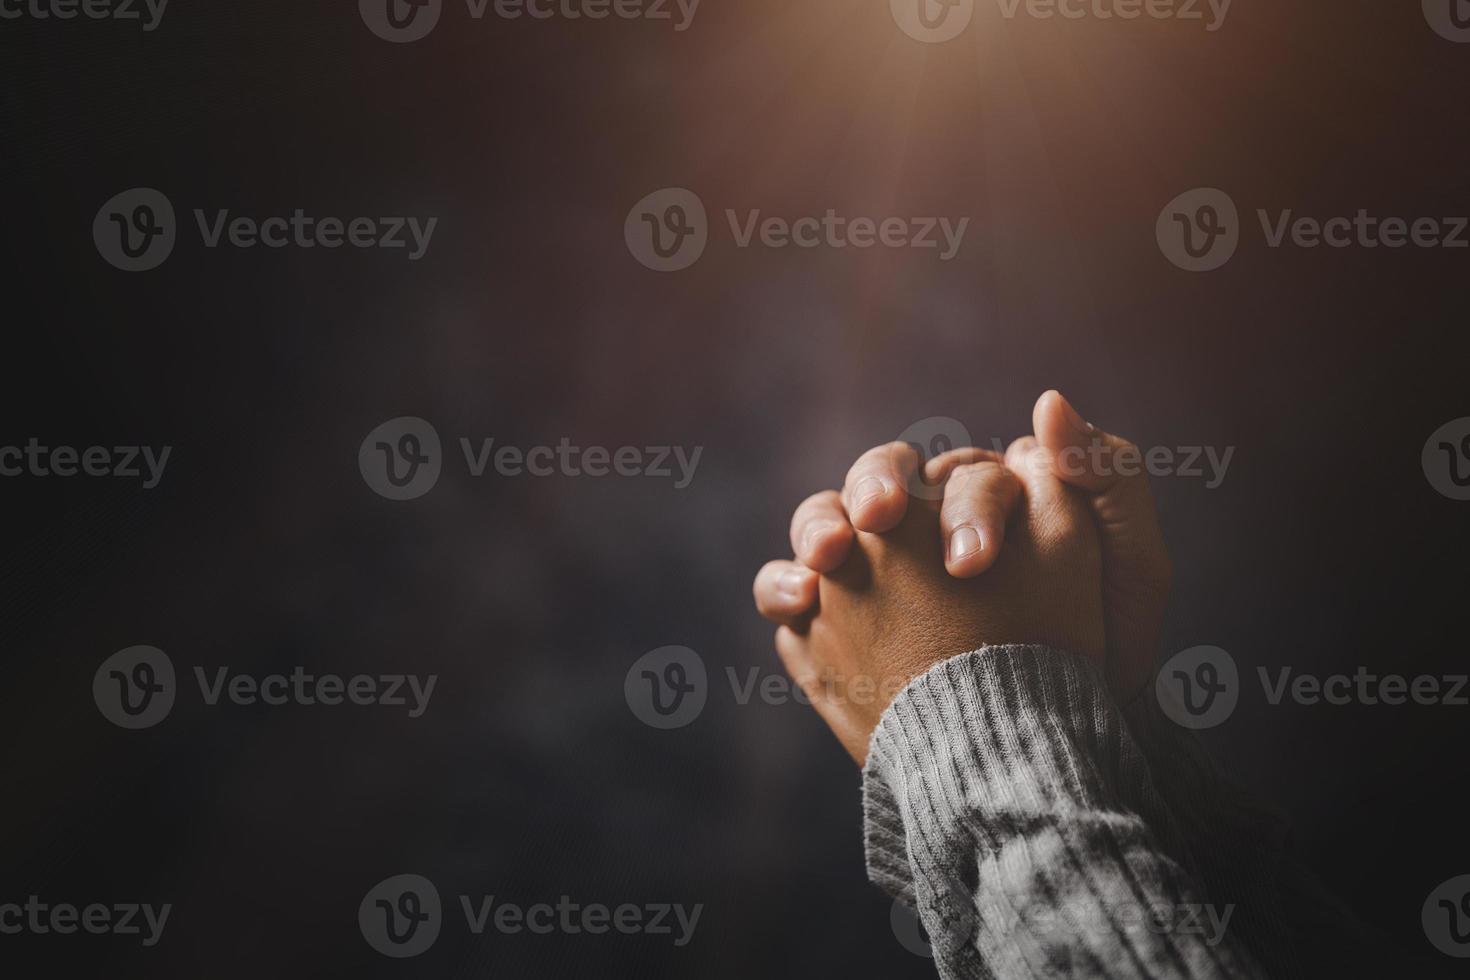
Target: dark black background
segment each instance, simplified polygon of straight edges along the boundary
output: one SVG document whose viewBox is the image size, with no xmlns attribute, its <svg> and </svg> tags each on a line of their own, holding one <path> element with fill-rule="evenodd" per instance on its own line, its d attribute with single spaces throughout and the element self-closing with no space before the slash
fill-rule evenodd
<svg viewBox="0 0 1470 980">
<path fill-rule="evenodd" d="M 1167 650 L 1208 642 L 1229 649 L 1244 670 L 1464 672 L 1466 508 L 1431 489 L 1418 462 L 1427 435 L 1470 410 L 1465 381 L 1467 251 L 1266 248 L 1253 210 L 1416 217 L 1470 214 L 1465 98 L 1470 49 L 1435 36 L 1414 3 L 1237 0 L 1220 32 L 1173 22 L 1003 21 L 986 2 L 962 39 L 925 47 L 898 33 L 884 2 L 705 0 L 689 32 L 650 22 L 474 22 L 452 1 L 428 39 L 394 46 L 369 34 L 352 3 L 172 3 L 155 33 L 113 22 L 2 21 L 5 360 L 0 443 L 173 445 L 161 487 L 102 479 L 3 480 L 0 901 L 174 903 L 162 944 L 146 951 L 122 937 L 0 937 L 0 964 L 43 955 L 58 975 L 99 962 L 132 976 L 933 976 L 890 932 L 888 902 L 863 879 L 857 773 L 818 720 L 800 705 L 735 705 L 724 668 L 780 670 L 748 592 L 761 561 L 789 554 L 785 521 L 805 493 L 837 483 L 858 453 L 930 415 L 961 418 L 980 442 L 1023 434 L 1035 395 L 1057 385 L 1095 422 L 1146 445 L 1238 447 L 1223 487 L 1165 478 L 1156 487 L 1178 572 Z M 1433 886 L 1470 869 L 1464 818 L 1466 708 L 1273 706 L 1250 684 L 1238 714 L 1205 737 L 1239 779 L 1290 810 L 1307 859 L 1353 908 L 1404 948 L 1405 976 L 1452 969 L 1422 936 L 1419 908 Z M 106 655 L 135 643 L 161 646 L 181 669 L 439 674 L 424 718 L 386 709 L 213 707 L 186 692 L 166 722 L 142 733 L 113 728 L 91 702 L 91 676 Z M 452 464 L 430 496 L 401 505 L 376 497 L 357 474 L 357 445 L 382 420 L 421 414 L 449 440 L 706 447 L 689 490 L 652 480 L 471 478 Z M 426 874 L 445 896 L 491 894 L 511 902 L 704 903 L 692 945 L 652 936 L 468 936 L 452 917 L 432 951 L 401 963 L 374 954 L 356 929 L 357 902 L 381 878 Z M 725 207 L 778 214 L 971 215 L 965 250 L 948 264 L 927 253 L 736 249 L 718 228 Z M 193 207 L 244 214 L 439 215 L 428 256 L 413 264 L 401 252 L 203 249 L 191 227 Z M 1250 223 L 1239 253 L 1221 271 L 1191 276 L 1163 260 L 1152 231 L 1162 204 L 1196 185 L 1227 188 Z M 632 203 L 665 185 L 695 189 L 718 222 L 709 252 L 688 272 L 659 276 L 633 261 L 621 236 Z M 623 703 L 622 678 L 637 656 L 670 643 L 697 649 L 717 682 L 702 718 L 676 733 L 643 727 Z M 89 229 L 103 201 L 134 185 L 163 189 L 187 224 L 161 269 L 128 275 L 100 260 Z"/>
</svg>

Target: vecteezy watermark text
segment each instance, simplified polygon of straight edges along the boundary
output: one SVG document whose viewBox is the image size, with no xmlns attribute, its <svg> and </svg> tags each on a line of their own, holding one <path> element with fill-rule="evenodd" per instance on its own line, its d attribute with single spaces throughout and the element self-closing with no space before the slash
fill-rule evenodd
<svg viewBox="0 0 1470 980">
<path fill-rule="evenodd" d="M 492 895 L 461 895 L 457 902 L 468 932 L 478 936 L 490 930 L 503 935 L 608 934 L 670 936 L 675 947 L 684 947 L 692 940 L 704 908 L 703 903 L 685 907 L 682 903 L 605 904 L 598 902 L 583 903 L 563 894 L 555 900 L 525 904 L 509 902 Z M 431 947 L 441 932 L 445 916 L 439 892 L 430 880 L 417 874 L 401 874 L 384 879 L 368 891 L 359 906 L 359 926 L 366 941 L 378 952 L 397 959 L 417 956 Z"/>
<path fill-rule="evenodd" d="M 1038 445 L 1029 453 L 1022 455 L 1016 465 L 1034 466 L 1044 471 L 1054 467 L 1061 475 L 1075 477 L 1090 475 L 1105 478 L 1125 478 L 1146 475 L 1157 478 L 1202 479 L 1206 489 L 1215 489 L 1223 484 L 1236 452 L 1236 447 L 1189 445 L 1141 447 L 1126 443 L 1115 447 L 1107 444 L 1100 438 L 1093 438 L 1086 447 L 1070 446 L 1056 452 Z M 977 445 L 962 422 L 949 417 L 937 416 L 921 420 L 908 427 L 893 443 L 907 445 L 918 454 L 921 464 L 912 474 L 907 488 L 910 495 L 919 499 L 940 500 L 944 494 L 944 484 L 927 484 L 922 479 L 922 465 L 947 452 Z M 991 437 L 990 449 L 1001 458 L 1007 455 L 1007 443 L 999 437 Z"/>
<path fill-rule="evenodd" d="M 1057 465 L 1062 474 L 1069 476 L 1133 477 L 1145 474 L 1154 477 L 1170 477 L 1203 479 L 1205 489 L 1216 489 L 1223 483 L 1235 452 L 1235 447 L 1191 446 L 1158 446 L 1143 448 L 1130 445 L 1112 448 L 1095 441 L 1087 447 L 1069 446 L 1057 453 Z"/>
<path fill-rule="evenodd" d="M 1213 947 L 1223 941 L 1236 909 L 1234 904 L 1219 906 L 1203 903 L 1071 902 L 1010 904 L 994 907 L 985 919 L 965 909 L 957 919 L 949 905 L 929 919 L 939 930 L 940 945 L 952 949 L 966 943 L 975 930 L 988 925 L 1005 932 L 1029 936 L 1042 941 L 1073 936 L 1083 929 L 1104 933 L 1117 929 L 1146 931 L 1150 934 L 1199 937 L 1206 946 Z M 890 925 L 898 941 L 910 952 L 925 958 L 934 958 L 934 938 L 925 929 L 919 913 L 900 897 L 890 908 Z M 954 883 L 962 891 L 963 883 Z"/>
<path fill-rule="evenodd" d="M 1020 14 L 1034 19 L 1099 20 L 1132 20 L 1143 19 L 1203 22 L 1205 31 L 1212 33 L 1223 27 L 1234 0 L 996 0 L 1004 19 L 1013 20 Z"/>
<path fill-rule="evenodd" d="M 698 718 L 707 704 L 711 687 L 704 659 L 691 648 L 676 645 L 661 647 L 639 657 L 624 675 L 624 697 L 633 716 L 650 727 L 666 731 L 687 726 Z M 732 701 L 740 707 L 756 702 L 774 706 L 789 704 L 809 706 L 815 701 L 861 705 L 890 704 L 909 680 L 898 676 L 843 675 L 827 668 L 799 683 L 784 674 L 765 671 L 755 665 L 742 671 L 727 665 L 723 673 Z"/>
<path fill-rule="evenodd" d="M 1095 440 L 1086 447 L 1068 446 L 1057 452 L 1038 446 L 1017 465 L 1030 464 L 1045 470 L 1053 463 L 1061 475 L 1076 477 L 1087 476 L 1128 478 L 1143 475 L 1159 478 L 1202 479 L 1206 489 L 1216 489 L 1223 484 L 1236 451 L 1235 446 L 1161 446 L 1141 447 L 1130 444 L 1114 447 L 1106 445 L 1100 440 Z M 1005 446 L 1001 440 L 993 439 L 993 451 L 1004 456 Z"/>
<path fill-rule="evenodd" d="M 344 676 L 332 673 L 314 673 L 299 665 L 287 673 L 251 674 L 223 666 L 209 670 L 195 665 L 192 672 L 203 703 L 213 708 L 225 702 L 242 707 L 256 706 L 279 707 L 288 705 L 333 707 L 341 705 L 406 709 L 408 718 L 419 718 L 425 713 L 438 681 L 438 675 L 389 674 Z M 173 661 L 159 648 L 144 645 L 127 648 L 105 659 L 93 676 L 93 698 L 100 712 L 111 722 L 128 730 L 154 727 L 171 713 L 178 693 Z"/>
<path fill-rule="evenodd" d="M 210 676 L 203 668 L 195 666 L 193 672 L 204 702 L 212 706 L 219 704 L 222 699 L 239 706 L 255 705 L 280 706 L 290 704 L 335 706 L 345 704 L 363 706 L 406 707 L 408 718 L 418 718 L 424 714 L 439 677 L 433 673 L 423 678 L 413 674 L 355 675 L 349 678 L 336 674 L 312 674 L 299 665 L 288 674 L 270 674 L 259 677 L 244 673 L 232 673 L 229 667 L 217 667 Z"/>
<path fill-rule="evenodd" d="M 497 904 L 495 896 L 485 895 L 472 902 L 470 895 L 460 896 L 460 904 L 470 932 L 481 935 L 489 926 L 499 933 L 513 935 L 523 931 L 538 935 L 557 933 L 572 935 L 583 933 L 597 935 L 612 931 L 626 935 L 639 934 L 671 936 L 674 947 L 683 947 L 691 941 L 703 909 L 702 903 L 687 907 L 678 903 L 622 904 L 612 907 L 602 903 L 580 903 L 563 894 L 554 905 L 549 903 L 519 904 L 501 901 Z"/>
<path fill-rule="evenodd" d="M 439 218 L 408 216 L 362 216 L 346 218 L 310 214 L 302 208 L 263 217 L 235 214 L 229 209 L 195 209 L 193 214 L 201 245 L 210 250 L 226 246 L 241 249 L 335 249 L 339 248 L 405 250 L 408 261 L 418 261 L 427 253 Z M 102 205 L 93 221 L 93 238 L 100 255 L 110 264 L 125 271 L 146 271 L 160 266 L 172 253 L 180 233 L 172 202 L 161 192 L 151 188 L 134 188 L 117 194 Z"/>
<path fill-rule="evenodd" d="M 532 20 L 602 21 L 611 18 L 627 21 L 672 22 L 674 31 L 681 33 L 689 29 L 702 0 L 465 0 L 466 11 L 471 20 L 479 22 L 490 12 L 499 19 L 509 21 Z M 407 43 L 425 38 L 438 23 L 443 12 L 444 0 L 359 0 L 359 12 L 364 23 L 378 38 L 395 43 Z"/>
<path fill-rule="evenodd" d="M 71 446 L 46 446 L 33 436 L 24 446 L 0 446 L 0 477 L 10 478 L 27 476 L 43 478 L 84 476 L 141 479 L 143 490 L 158 487 L 173 448 L 165 445 L 159 449 L 147 446 L 92 446 L 79 449 Z"/>
<path fill-rule="evenodd" d="M 52 20 L 65 21 L 75 19 L 80 16 L 90 20 L 139 21 L 144 32 L 153 32 L 160 24 L 169 0 L 0 0 L 0 20 L 31 19 L 41 21 Z"/>
<path fill-rule="evenodd" d="M 1166 20 L 1204 23 L 1205 31 L 1212 33 L 1222 28 L 1234 0 L 996 0 L 996 6 L 1003 19 L 1013 20 L 1021 16 L 1039 20 Z M 890 0 L 890 11 L 899 28 L 916 40 L 927 43 L 943 43 L 954 39 L 966 30 L 975 15 L 978 0 Z"/>
<path fill-rule="evenodd" d="M 1259 679 L 1269 704 L 1278 705 L 1289 696 L 1290 700 L 1301 705 L 1323 704 L 1341 706 L 1353 704 L 1398 706 L 1410 703 L 1424 706 L 1439 705 L 1461 707 L 1470 705 L 1466 692 L 1470 675 L 1419 675 L 1410 677 L 1398 674 L 1377 674 L 1360 665 L 1351 675 L 1340 673 L 1323 676 L 1307 673 L 1296 673 L 1292 667 L 1280 667 L 1274 675 L 1264 667 L 1257 668 Z"/>
<path fill-rule="evenodd" d="M 1470 216 L 1423 216 L 1412 218 L 1377 215 L 1362 207 L 1353 214 L 1322 217 L 1297 214 L 1294 209 L 1257 209 L 1255 215 L 1266 247 L 1273 249 L 1292 247 L 1307 250 L 1360 248 L 1365 250 L 1415 248 L 1470 249 Z M 1175 265 L 1187 271 L 1202 272 L 1218 269 L 1233 257 L 1242 240 L 1244 229 L 1234 200 L 1217 188 L 1196 188 L 1175 198 L 1159 213 L 1155 228 L 1159 249 Z"/>
<path fill-rule="evenodd" d="M 1381 674 L 1359 664 L 1352 673 L 1314 674 L 1286 666 L 1277 668 L 1257 667 L 1256 674 L 1267 705 L 1278 706 L 1287 701 L 1304 706 L 1384 705 L 1392 707 L 1404 705 L 1470 707 L 1470 675 L 1458 674 L 1432 675 Z M 1163 712 L 1180 726 L 1196 730 L 1215 727 L 1228 719 L 1237 707 L 1243 685 L 1234 658 L 1225 650 L 1212 646 L 1197 646 L 1174 655 L 1160 669 L 1155 682 L 1156 697 Z"/>
<path fill-rule="evenodd" d="M 851 247 L 861 249 L 879 246 L 890 248 L 942 249 L 939 254 L 940 261 L 949 261 L 958 254 L 970 221 L 968 217 L 952 220 L 946 217 L 886 218 L 878 219 L 866 217 L 846 218 L 829 208 L 822 217 L 811 216 L 789 219 L 778 217 L 763 217 L 759 208 L 741 213 L 726 209 L 725 215 L 737 248 L 750 248 L 754 240 L 766 248 L 779 249 L 790 247 L 809 249 L 825 246 L 836 249 Z"/>
<path fill-rule="evenodd" d="M 736 210 L 727 208 L 724 213 L 731 239 L 737 248 L 799 249 L 808 250 L 820 248 L 864 250 L 874 248 L 929 250 L 937 252 L 940 261 L 950 261 L 960 253 L 971 219 L 967 217 L 879 217 L 842 215 L 830 208 L 824 213 L 793 218 L 767 215 L 760 209 Z M 663 272 L 682 271 L 697 262 L 707 247 L 711 229 L 704 204 L 698 196 L 685 188 L 667 188 L 650 194 L 635 204 L 625 219 L 624 238 L 630 252 L 644 267 Z"/>
<path fill-rule="evenodd" d="M 169 902 L 157 907 L 147 903 L 91 903 L 80 907 L 70 903 L 48 903 L 33 894 L 22 904 L 13 902 L 0 904 L 0 934 L 15 935 L 26 933 L 37 935 L 86 933 L 97 935 L 142 936 L 141 943 L 145 948 L 155 946 L 160 940 L 173 906 Z"/>
<path fill-rule="evenodd" d="M 491 472 L 503 477 L 609 477 L 671 479 L 675 489 L 686 489 L 692 482 L 704 448 L 664 445 L 607 447 L 577 445 L 564 436 L 557 443 L 527 447 L 498 443 L 492 436 L 476 440 L 462 436 L 458 442 L 468 475 L 479 479 Z M 408 500 L 423 496 L 436 484 L 442 472 L 445 457 L 437 430 L 422 418 L 407 416 L 390 420 L 375 428 L 359 445 L 359 471 L 371 490 L 391 500 Z"/>
</svg>

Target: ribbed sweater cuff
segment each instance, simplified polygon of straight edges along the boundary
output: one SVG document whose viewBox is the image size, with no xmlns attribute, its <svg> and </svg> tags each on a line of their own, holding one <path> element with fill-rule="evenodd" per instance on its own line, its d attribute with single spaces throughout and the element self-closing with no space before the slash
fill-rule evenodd
<svg viewBox="0 0 1470 980">
<path fill-rule="evenodd" d="M 1159 930 L 1150 924 L 1152 915 L 1181 916 L 1206 909 L 1179 827 L 1155 788 L 1149 765 L 1130 735 L 1101 678 L 1088 662 L 1043 646 L 989 646 L 940 663 L 907 686 L 888 708 L 873 735 L 864 775 L 865 842 L 869 875 L 876 884 L 918 909 L 942 977 L 1215 977 L 1253 974 L 1226 934 L 1202 935 L 1191 927 Z"/>
<path fill-rule="evenodd" d="M 1090 663 L 1072 655 L 1036 645 L 994 645 L 957 656 L 935 666 L 905 687 L 886 711 L 872 737 L 864 775 L 865 846 L 869 877 L 887 892 L 913 901 L 911 862 L 916 848 L 927 852 L 940 842 L 929 837 L 971 828 L 981 834 L 980 846 L 1000 844 L 985 828 L 988 820 L 1019 821 L 1029 813 L 1119 808 L 1115 792 L 1120 768 L 1136 772 L 1147 768 L 1107 696 L 1104 683 Z M 932 819 L 905 822 L 905 814 L 932 813 Z M 1144 780 L 1135 783 L 1144 794 L 1151 793 Z"/>
</svg>

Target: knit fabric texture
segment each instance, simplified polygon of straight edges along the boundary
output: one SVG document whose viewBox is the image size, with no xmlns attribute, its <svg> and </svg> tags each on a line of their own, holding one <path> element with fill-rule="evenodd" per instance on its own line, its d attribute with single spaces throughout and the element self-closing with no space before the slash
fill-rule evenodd
<svg viewBox="0 0 1470 980">
<path fill-rule="evenodd" d="M 1304 976 L 1296 930 L 1326 923 L 1334 941 L 1350 917 L 1285 854 L 1285 821 L 1229 785 L 1193 738 L 1162 715 L 1148 690 L 1125 711 L 1114 704 L 1102 679 L 1089 661 L 1040 646 L 989 646 L 942 662 L 909 684 L 888 708 L 872 737 L 863 785 L 867 868 L 870 880 L 914 909 L 928 937 L 941 978 L 1249 978 Z"/>
</svg>

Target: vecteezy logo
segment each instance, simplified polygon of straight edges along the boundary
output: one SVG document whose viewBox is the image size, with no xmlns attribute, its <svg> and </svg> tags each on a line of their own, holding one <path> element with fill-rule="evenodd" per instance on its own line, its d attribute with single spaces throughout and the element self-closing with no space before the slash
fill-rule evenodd
<svg viewBox="0 0 1470 980">
<path fill-rule="evenodd" d="M 890 925 L 895 936 L 904 948 L 915 955 L 928 959 L 933 959 L 933 950 L 927 934 L 915 910 L 901 899 L 895 899 L 890 910 Z"/>
<path fill-rule="evenodd" d="M 1431 486 L 1443 496 L 1456 500 L 1470 500 L 1470 416 L 1447 423 L 1435 431 L 1426 442 L 1421 453 L 1421 465 Z"/>
<path fill-rule="evenodd" d="M 689 190 L 681 188 L 666 188 L 646 196 L 633 207 L 625 221 L 625 241 L 631 254 L 645 267 L 662 272 L 677 272 L 692 266 L 702 255 L 708 243 L 709 225 L 705 208 L 699 197 Z"/>
<path fill-rule="evenodd" d="M 394 43 L 405 43 L 422 39 L 434 29 L 442 13 L 442 0 L 359 0 L 359 10 L 364 23 L 378 37 Z"/>
<path fill-rule="evenodd" d="M 900 898 L 894 900 L 889 916 L 890 926 L 899 943 L 910 953 L 926 959 L 933 959 L 935 955 L 934 944 L 917 911 Z M 973 912 L 961 911 L 959 918 L 953 918 L 953 909 L 947 909 L 938 919 L 944 923 L 945 942 L 941 944 L 941 955 L 951 956 L 958 947 L 964 944 L 975 931 L 978 917 Z"/>
<path fill-rule="evenodd" d="M 93 697 L 102 715 L 114 724 L 127 729 L 144 729 L 158 724 L 171 712 L 177 691 L 173 663 L 163 651 L 151 646 L 141 645 L 121 650 L 106 659 L 95 673 L 93 681 Z"/>
<path fill-rule="evenodd" d="M 970 890 L 959 881 L 943 873 L 939 886 L 932 891 L 928 900 L 936 903 L 930 922 L 940 925 L 938 933 L 929 933 L 919 911 L 901 898 L 896 899 L 890 908 L 889 919 L 890 927 L 901 945 L 914 955 L 929 959 L 935 958 L 937 952 L 940 958 L 950 961 L 958 950 L 969 944 L 979 925 L 978 912 L 966 902 L 962 908 L 946 901 L 941 909 L 937 903 L 944 900 L 936 897 L 964 894 Z"/>
<path fill-rule="evenodd" d="M 1442 37 L 1457 43 L 1470 43 L 1470 0 L 1422 0 L 1422 4 L 1424 15 L 1431 28 Z"/>
<path fill-rule="evenodd" d="M 666 646 L 647 653 L 634 663 L 625 677 L 624 693 L 629 708 L 638 719 L 653 728 L 664 730 L 681 728 L 693 722 L 702 712 L 708 696 L 707 672 L 703 661 L 694 650 L 680 646 Z"/>
<path fill-rule="evenodd" d="M 135 272 L 151 270 L 166 260 L 174 248 L 177 232 L 174 209 L 166 196 L 155 189 L 140 187 L 121 192 L 110 199 L 99 209 L 93 224 L 93 238 L 100 255 L 110 264 L 124 271 Z"/>
<path fill-rule="evenodd" d="M 896 442 L 908 444 L 916 450 L 920 458 L 919 468 L 910 476 L 908 491 L 916 499 L 942 500 L 944 490 L 943 483 L 931 485 L 924 481 L 922 471 L 924 465 L 937 456 L 955 449 L 961 449 L 973 445 L 969 430 L 958 420 L 948 417 L 931 417 L 916 422 L 899 435 Z"/>
<path fill-rule="evenodd" d="M 1212 188 L 1199 188 L 1179 195 L 1163 209 L 1156 222 L 1156 237 L 1161 251 L 1176 267 L 1193 272 L 1211 271 L 1222 267 L 1234 254 L 1240 241 L 1241 231 L 1237 209 L 1232 199 L 1225 192 Z"/>
<path fill-rule="evenodd" d="M 1163 665 L 1156 679 L 1155 690 L 1161 708 L 1170 719 L 1184 728 L 1199 730 L 1215 727 L 1229 718 L 1238 703 L 1240 688 L 1238 673 L 1234 660 L 1226 650 L 1212 646 L 1197 646 L 1178 653 Z"/>
<path fill-rule="evenodd" d="M 419 955 L 431 947 L 438 937 L 443 919 L 440 897 L 436 888 L 428 879 L 416 874 L 401 874 L 387 878 L 370 889 L 360 904 L 358 915 L 360 929 L 366 941 L 378 952 L 393 958 L 406 958 Z"/>
<path fill-rule="evenodd" d="M 1459 958 L 1470 958 L 1470 875 L 1461 875 L 1444 882 L 1430 893 L 1422 908 L 1421 919 L 1426 936 L 1437 949 L 1449 956 Z"/>
<path fill-rule="evenodd" d="M 956 37 L 967 28 L 974 14 L 975 0 L 890 0 L 890 7 L 894 20 L 905 33 L 916 40 L 928 43 L 943 43 Z"/>
<path fill-rule="evenodd" d="M 399 417 L 384 423 L 369 433 L 360 446 L 358 460 L 363 479 L 372 490 L 385 498 L 402 501 L 420 498 L 435 486 L 441 474 L 443 457 L 439 436 L 431 424 L 418 417 Z"/>
</svg>

